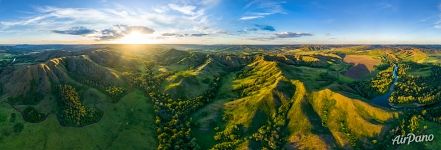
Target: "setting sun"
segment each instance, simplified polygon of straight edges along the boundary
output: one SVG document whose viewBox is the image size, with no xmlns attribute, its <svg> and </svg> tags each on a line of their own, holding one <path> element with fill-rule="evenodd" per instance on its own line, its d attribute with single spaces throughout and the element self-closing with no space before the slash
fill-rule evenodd
<svg viewBox="0 0 441 150">
<path fill-rule="evenodd" d="M 123 44 L 151 44 L 152 42 L 152 41 L 149 36 L 140 32 L 134 31 L 133 31 L 120 39 L 116 41 L 116 43 Z"/>
</svg>

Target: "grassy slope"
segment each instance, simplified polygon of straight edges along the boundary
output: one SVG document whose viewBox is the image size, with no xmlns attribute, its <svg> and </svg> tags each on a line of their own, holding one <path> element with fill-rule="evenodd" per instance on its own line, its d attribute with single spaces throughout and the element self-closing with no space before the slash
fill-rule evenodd
<svg viewBox="0 0 441 150">
<path fill-rule="evenodd" d="M 349 98 L 329 90 L 321 90 L 329 86 L 330 83 L 338 84 L 333 81 L 326 81 L 320 74 L 327 72 L 330 68 L 319 68 L 303 66 L 287 65 L 262 60 L 251 67 L 257 69 L 255 74 L 239 80 L 234 80 L 235 73 L 227 76 L 215 101 L 201 109 L 192 115 L 194 125 L 192 134 L 203 149 L 209 148 L 215 143 L 213 139 L 214 134 L 213 127 L 220 126 L 223 130 L 224 124 L 220 121 L 225 109 L 227 114 L 232 114 L 232 118 L 228 121 L 226 125 L 241 124 L 255 128 L 266 122 L 266 118 L 277 110 L 281 97 L 277 92 L 284 92 L 276 89 L 281 80 L 291 79 L 300 80 L 291 82 L 296 88 L 293 99 L 294 103 L 288 114 L 288 130 L 290 134 L 288 140 L 296 148 L 306 148 L 316 149 L 333 148 L 337 144 L 341 147 L 345 147 L 350 140 L 341 132 L 339 121 L 343 119 L 348 122 L 348 127 L 355 136 L 368 142 L 365 137 L 374 137 L 381 133 L 389 119 L 393 118 L 396 114 L 369 105 L 361 101 Z M 153 111 L 150 103 L 141 91 L 133 91 L 116 104 L 105 103 L 106 96 L 94 89 L 86 91 L 91 95 L 97 95 L 101 101 L 89 97 L 84 99 L 87 104 L 97 104 L 104 112 L 104 116 L 100 122 L 83 128 L 65 128 L 58 125 L 55 116 L 51 115 L 46 121 L 37 124 L 25 123 L 24 131 L 16 135 L 12 130 L 12 124 L 6 121 L 10 113 L 16 111 L 6 105 L 0 107 L 0 149 L 17 148 L 26 148 L 43 149 L 44 144 L 49 149 L 72 148 L 76 149 L 93 148 L 99 148 L 106 149 L 110 147 L 117 149 L 156 149 L 153 122 Z M 203 81 L 207 77 L 211 77 L 214 73 L 209 69 L 218 70 L 217 65 L 210 67 L 211 63 L 207 61 L 198 67 L 187 70 L 183 68 L 173 68 L 180 71 L 168 78 L 175 84 L 167 85 L 172 89 L 183 85 L 187 85 L 203 89 L 207 88 Z M 235 94 L 231 94 L 234 87 L 238 87 L 242 84 L 254 84 L 258 76 L 269 72 L 274 74 L 263 87 L 253 91 L 251 95 L 237 99 Z M 324 103 L 331 100 L 336 102 L 329 110 L 327 128 L 321 125 Z M 428 122 L 429 127 L 437 130 L 439 125 Z M 345 68 L 339 64 L 329 66 L 336 68 Z M 240 146 L 247 147 L 249 142 L 244 142 Z M 432 147 L 440 144 L 432 143 L 427 146 Z M 183 88 L 194 92 L 194 88 Z M 383 52 L 374 51 L 379 53 L 375 55 L 383 55 Z M 4 132 L 9 132 L 10 136 L 5 136 Z M 338 80 L 351 80 L 339 77 Z M 431 133 L 439 134 L 434 129 Z M 192 81 L 199 83 L 196 87 Z M 311 93 L 307 90 L 316 91 Z M 17 121 L 23 122 L 21 118 Z M 198 92 L 191 95 L 198 95 Z"/>
<path fill-rule="evenodd" d="M 262 60 L 258 60 L 249 66 L 253 66 L 252 74 L 245 78 L 233 81 L 233 88 L 237 88 L 243 86 L 247 86 L 252 85 L 248 87 L 253 89 L 248 96 L 232 101 L 225 104 L 226 113 L 231 115 L 233 117 L 230 118 L 229 125 L 236 124 L 241 124 L 248 128 L 250 127 L 257 128 L 262 124 L 265 123 L 264 118 L 269 117 L 273 113 L 275 113 L 279 102 L 276 98 L 275 89 L 283 78 L 282 73 L 276 66 L 278 65 L 274 62 L 270 62 Z M 256 89 L 253 88 L 256 81 L 260 79 L 260 75 L 271 74 L 270 78 L 265 79 L 265 82 L 261 84 L 261 86 Z"/>
<path fill-rule="evenodd" d="M 434 54 L 429 54 L 427 59 L 424 61 L 428 63 L 440 64 L 441 62 L 441 53 L 432 53 Z"/>
<path fill-rule="evenodd" d="M 105 112 L 102 120 L 95 124 L 80 128 L 64 127 L 60 126 L 54 115 L 50 115 L 45 121 L 36 124 L 30 123 L 24 123 L 24 128 L 21 133 L 5 136 L 2 134 L 0 142 L 0 149 L 128 149 L 155 149 L 155 135 L 153 117 L 153 109 L 151 104 L 141 91 L 136 90 L 123 97 L 119 103 L 115 104 L 106 103 L 98 104 L 101 109 Z M 0 110 L 8 114 L 15 111 L 3 105 Z M 97 93 L 99 99 L 106 99 L 102 93 Z M 2 131 L 11 125 L 2 126 Z M 22 119 L 18 119 L 17 122 L 23 122 Z"/>
<path fill-rule="evenodd" d="M 193 69 L 179 71 L 170 76 L 166 79 L 167 83 L 165 89 L 168 93 L 176 96 L 195 97 L 203 94 L 209 87 L 209 81 L 212 81 L 214 76 L 219 76 L 222 71 L 223 73 L 223 66 L 211 58 L 207 58 L 203 63 Z M 193 66 L 187 66 L 191 68 Z M 199 90 L 193 90 L 197 88 Z"/>
<path fill-rule="evenodd" d="M 267 114 L 263 116 L 256 115 L 256 111 L 261 110 L 271 111 L 275 111 L 274 108 L 269 110 L 271 106 L 274 107 L 274 104 L 265 104 L 273 101 L 271 95 L 271 89 L 275 87 L 280 79 L 280 71 L 275 68 L 277 64 L 264 61 L 261 59 L 256 62 L 248 66 L 252 66 L 254 72 L 252 75 L 242 79 L 234 79 L 237 73 L 233 72 L 223 77 L 223 82 L 215 101 L 214 103 L 209 104 L 192 115 L 193 119 L 193 135 L 197 140 L 202 149 L 209 149 L 216 143 L 213 138 L 216 132 L 213 128 L 217 126 L 222 130 L 227 126 L 237 124 L 243 124 L 248 127 L 252 126 L 252 122 L 257 123 L 265 123 L 264 119 Z M 237 99 L 238 96 L 232 91 L 242 85 L 253 84 L 256 79 L 257 81 L 258 75 L 265 73 L 263 72 L 277 74 L 276 78 L 277 82 L 266 83 L 262 83 L 271 87 L 264 86 L 265 88 L 254 91 L 253 95 Z M 232 118 L 226 122 L 221 121 L 224 113 L 230 114 Z M 244 148 L 248 146 L 248 142 L 244 142 L 238 146 Z M 255 118 L 264 120 L 257 122 L 255 122 Z M 255 125 L 256 129 L 261 125 Z M 246 102 L 246 105 L 241 104 Z"/>
<path fill-rule="evenodd" d="M 321 121 L 317 114 L 315 113 L 306 99 L 307 93 L 306 89 L 303 83 L 299 81 L 291 81 L 296 87 L 296 91 L 293 100 L 294 102 L 287 115 L 288 120 L 287 128 L 290 133 L 287 140 L 287 148 L 300 149 L 328 149 L 335 146 L 335 144 L 328 144 L 333 141 L 332 136 L 329 136 L 329 131 L 322 127 L 321 126 Z"/>
<path fill-rule="evenodd" d="M 250 95 L 225 103 L 223 109 L 221 106 L 225 101 L 219 101 L 209 105 L 196 114 L 196 119 L 199 124 L 220 123 L 219 116 L 213 116 L 214 111 L 224 111 L 227 115 L 231 116 L 225 125 L 241 124 L 248 128 L 247 133 L 250 134 L 254 132 L 254 129 L 259 127 L 266 122 L 267 117 L 275 113 L 279 105 L 288 101 L 293 101 L 293 105 L 288 113 L 288 130 L 290 134 L 288 141 L 294 145 L 287 146 L 294 148 L 319 148 L 319 149 L 336 147 L 335 143 L 343 148 L 348 142 L 347 138 L 341 132 L 336 118 L 342 118 L 348 120 L 349 127 L 359 138 L 378 136 L 383 128 L 383 123 L 394 117 L 392 113 L 371 106 L 358 100 L 354 100 L 328 90 L 314 93 L 310 98 L 305 97 L 308 93 L 307 89 L 315 90 L 323 87 L 321 81 L 316 82 L 320 79 L 320 74 L 327 71 L 322 68 L 315 68 L 300 66 L 283 65 L 268 61 L 262 60 L 257 60 L 249 65 L 251 74 L 244 78 L 233 80 L 233 88 L 237 88 L 250 85 L 253 90 Z M 317 93 L 323 94 L 338 100 L 335 107 L 330 110 L 329 128 L 321 126 L 321 122 L 320 113 L 323 101 L 327 101 L 322 97 L 317 95 Z M 291 81 L 291 84 L 295 86 L 296 92 L 291 100 L 281 97 L 280 93 L 287 94 L 277 88 L 286 79 L 285 76 L 291 79 L 299 79 Z M 206 131 L 200 131 L 201 128 L 195 132 L 196 137 L 202 141 L 203 148 L 208 148 L 215 142 L 211 139 L 214 133 L 211 129 L 203 129 Z M 273 74 L 263 83 L 259 83 L 265 86 L 256 85 L 256 81 L 266 74 Z M 374 130 L 359 129 L 355 126 L 364 126 Z M 241 143 L 238 147 L 246 148 L 248 144 Z M 350 121 L 350 118 L 355 118 L 355 121 Z M 211 112 L 207 109 L 212 109 Z M 306 85 L 301 82 L 304 81 Z M 341 114 L 348 114 L 346 116 Z"/>
<path fill-rule="evenodd" d="M 7 53 L 1 53 L 0 51 L 0 61 L 3 60 L 9 60 L 10 58 L 10 57 L 14 56 L 14 55 Z"/>
<path fill-rule="evenodd" d="M 225 103 L 226 103 L 234 97 L 236 96 L 232 90 L 232 82 L 236 74 L 237 73 L 233 72 L 225 76 L 222 80 L 222 85 L 216 98 L 213 103 L 211 103 L 200 109 L 192 115 L 193 121 L 192 135 L 196 138 L 198 143 L 202 149 L 208 149 L 212 147 L 215 143 L 214 138 L 215 133 L 213 125 L 216 126 L 222 126 L 222 122 L 221 120 L 224 109 L 223 107 Z"/>
<path fill-rule="evenodd" d="M 319 115 L 321 119 L 327 123 L 327 126 L 336 140 L 338 145 L 343 147 L 350 143 L 345 135 L 341 130 L 340 123 L 343 120 L 347 122 L 348 129 L 350 130 L 351 134 L 360 139 L 363 139 L 367 137 L 374 137 L 380 135 L 385 126 L 384 125 L 385 123 L 396 116 L 396 114 L 370 105 L 362 101 L 355 99 L 349 98 L 337 93 L 335 93 L 328 89 L 327 89 L 316 92 L 313 93 L 310 102 L 312 105 L 315 112 Z M 333 103 L 328 109 L 327 113 L 328 119 L 324 118 L 325 113 L 324 109 L 327 102 Z"/>
<path fill-rule="evenodd" d="M 281 64 L 280 66 L 284 74 L 285 75 L 290 79 L 298 80 L 303 81 L 307 89 L 317 89 L 329 84 L 328 81 L 322 80 L 319 75 L 326 72 L 326 70 L 322 68 L 315 68 L 303 66 L 301 66 L 285 65 Z"/>
</svg>

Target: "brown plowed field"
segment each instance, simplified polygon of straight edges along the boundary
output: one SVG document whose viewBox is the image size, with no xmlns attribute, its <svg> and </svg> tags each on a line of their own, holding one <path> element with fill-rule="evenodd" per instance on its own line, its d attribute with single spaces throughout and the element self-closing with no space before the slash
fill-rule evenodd
<svg viewBox="0 0 441 150">
<path fill-rule="evenodd" d="M 354 79 L 360 79 L 364 77 L 373 71 L 374 67 L 380 63 L 380 60 L 378 59 L 372 58 L 371 56 L 363 55 L 348 55 L 344 57 L 343 61 L 350 64 L 352 64 L 354 65 L 350 68 L 348 70 L 345 74 L 345 75 Z"/>
</svg>

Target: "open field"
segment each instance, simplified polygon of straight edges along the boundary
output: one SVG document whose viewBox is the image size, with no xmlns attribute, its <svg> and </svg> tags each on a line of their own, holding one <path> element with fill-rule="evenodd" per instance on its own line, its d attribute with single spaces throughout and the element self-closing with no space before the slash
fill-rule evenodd
<svg viewBox="0 0 441 150">
<path fill-rule="evenodd" d="M 346 71 L 345 75 L 354 79 L 360 79 L 369 75 L 374 69 L 374 67 L 380 63 L 380 60 L 367 55 L 346 55 L 343 60 L 345 62 L 354 65 Z"/>
</svg>

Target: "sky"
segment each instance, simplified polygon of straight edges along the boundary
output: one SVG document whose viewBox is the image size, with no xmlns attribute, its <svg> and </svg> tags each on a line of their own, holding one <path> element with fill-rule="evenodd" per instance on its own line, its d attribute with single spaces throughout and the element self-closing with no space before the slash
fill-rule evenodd
<svg viewBox="0 0 441 150">
<path fill-rule="evenodd" d="M 71 1 L 49 0 L 0 0 L 0 44 L 441 44 L 441 0 L 79 0 Z"/>
</svg>

